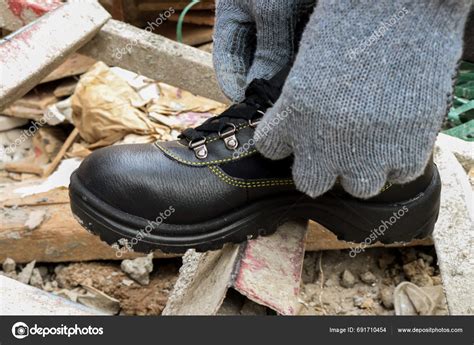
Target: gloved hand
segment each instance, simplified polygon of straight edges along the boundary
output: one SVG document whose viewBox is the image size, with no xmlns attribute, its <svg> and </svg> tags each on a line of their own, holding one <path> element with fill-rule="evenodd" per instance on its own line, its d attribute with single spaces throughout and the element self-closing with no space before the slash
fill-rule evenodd
<svg viewBox="0 0 474 345">
<path fill-rule="evenodd" d="M 218 81 L 224 93 L 234 102 L 239 102 L 243 100 L 246 87 L 253 79 L 260 78 L 269 79 L 286 65 L 293 61 L 298 42 L 297 32 L 299 25 L 303 26 L 316 0 L 296 0 L 292 1 L 280 0 L 218 0 L 216 8 L 216 18 L 213 53 L 214 65 Z"/>
<path fill-rule="evenodd" d="M 398 0 L 344 1 L 320 0 L 306 27 L 295 63 L 287 79 L 279 100 L 266 114 L 256 130 L 255 138 L 259 151 L 269 158 L 278 159 L 294 154 L 293 177 L 298 189 L 313 197 L 320 195 L 330 189 L 338 178 L 346 191 L 356 197 L 367 198 L 378 194 L 386 182 L 406 183 L 421 175 L 429 159 L 437 133 L 448 110 L 457 64 L 461 56 L 463 30 L 472 0 Z"/>
</svg>

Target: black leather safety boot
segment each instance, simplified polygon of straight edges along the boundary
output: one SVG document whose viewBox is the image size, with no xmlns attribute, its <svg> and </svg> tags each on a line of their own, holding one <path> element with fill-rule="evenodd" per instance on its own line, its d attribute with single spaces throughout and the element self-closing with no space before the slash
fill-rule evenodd
<svg viewBox="0 0 474 345">
<path fill-rule="evenodd" d="M 177 141 L 107 147 L 96 151 L 86 158 L 71 178 L 70 191 L 71 207 L 74 214 L 84 227 L 121 251 L 130 250 L 148 252 L 157 248 L 167 252 L 181 253 L 191 248 L 201 251 L 217 249 L 227 242 L 238 243 L 254 237 L 273 233 L 278 225 L 289 219 L 312 219 L 334 232 L 339 239 L 369 244 L 377 242 L 389 243 L 425 237 L 431 233 L 438 215 L 440 194 L 440 179 L 435 165 L 430 161 L 424 174 L 413 182 L 402 185 L 387 185 L 378 196 L 365 200 L 357 199 L 344 192 L 339 185 L 320 197 L 313 199 L 296 190 L 291 177 L 292 158 L 276 161 L 266 159 L 256 151 L 252 138 L 259 119 L 278 97 L 286 75 L 284 71 L 269 81 L 255 79 L 247 89 L 245 102 L 231 107 L 220 115 L 209 120 L 197 128 L 185 130 Z"/>
</svg>

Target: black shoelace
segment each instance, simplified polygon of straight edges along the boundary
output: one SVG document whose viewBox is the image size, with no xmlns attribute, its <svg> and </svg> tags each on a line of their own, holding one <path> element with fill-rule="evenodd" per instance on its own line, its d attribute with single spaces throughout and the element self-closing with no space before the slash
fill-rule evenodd
<svg viewBox="0 0 474 345">
<path fill-rule="evenodd" d="M 271 80 L 259 79 L 253 80 L 247 88 L 245 93 L 246 99 L 241 103 L 232 105 L 225 111 L 221 114 L 215 117 L 209 119 L 199 126 L 195 128 L 189 128 L 183 131 L 179 137 L 186 140 L 190 143 L 199 139 L 204 140 L 211 134 L 216 133 L 220 133 L 225 129 L 229 127 L 237 128 L 236 126 L 246 122 L 251 123 L 261 118 L 266 110 L 273 105 L 279 96 L 281 91 L 282 82 L 275 83 L 275 77 Z"/>
</svg>

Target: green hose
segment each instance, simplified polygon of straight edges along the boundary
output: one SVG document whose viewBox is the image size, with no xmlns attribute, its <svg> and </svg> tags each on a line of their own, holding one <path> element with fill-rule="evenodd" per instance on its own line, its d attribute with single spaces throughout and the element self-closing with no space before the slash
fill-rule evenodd
<svg viewBox="0 0 474 345">
<path fill-rule="evenodd" d="M 178 19 L 177 25 L 176 40 L 181 43 L 182 43 L 182 27 L 185 15 L 194 5 L 200 2 L 199 0 L 194 0 L 186 6 L 181 13 Z"/>
</svg>

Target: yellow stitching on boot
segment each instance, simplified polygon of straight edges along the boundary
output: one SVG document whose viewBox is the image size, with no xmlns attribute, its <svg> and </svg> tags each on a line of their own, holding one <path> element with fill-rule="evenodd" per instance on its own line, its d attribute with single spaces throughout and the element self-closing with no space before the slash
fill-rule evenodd
<svg viewBox="0 0 474 345">
<path fill-rule="evenodd" d="M 166 153 L 178 161 L 189 165 L 195 165 L 200 166 L 213 164 L 217 164 L 227 162 L 241 158 L 252 154 L 258 151 L 256 149 L 248 151 L 235 158 L 228 158 L 220 160 L 217 160 L 205 162 L 195 162 L 184 160 L 169 151 L 157 143 L 154 144 L 157 146 Z"/>
<path fill-rule="evenodd" d="M 219 168 L 212 166 L 207 167 L 218 177 L 225 182 L 236 187 L 247 188 L 269 187 L 272 186 L 283 186 L 294 185 L 293 181 L 289 179 L 285 180 L 270 180 L 254 181 L 250 182 L 246 181 L 240 181 L 233 178 L 229 176 L 224 174 Z"/>
<path fill-rule="evenodd" d="M 383 187 L 380 192 L 381 193 L 387 190 L 391 187 L 392 187 L 393 184 L 389 182 L 387 182 Z"/>
</svg>

